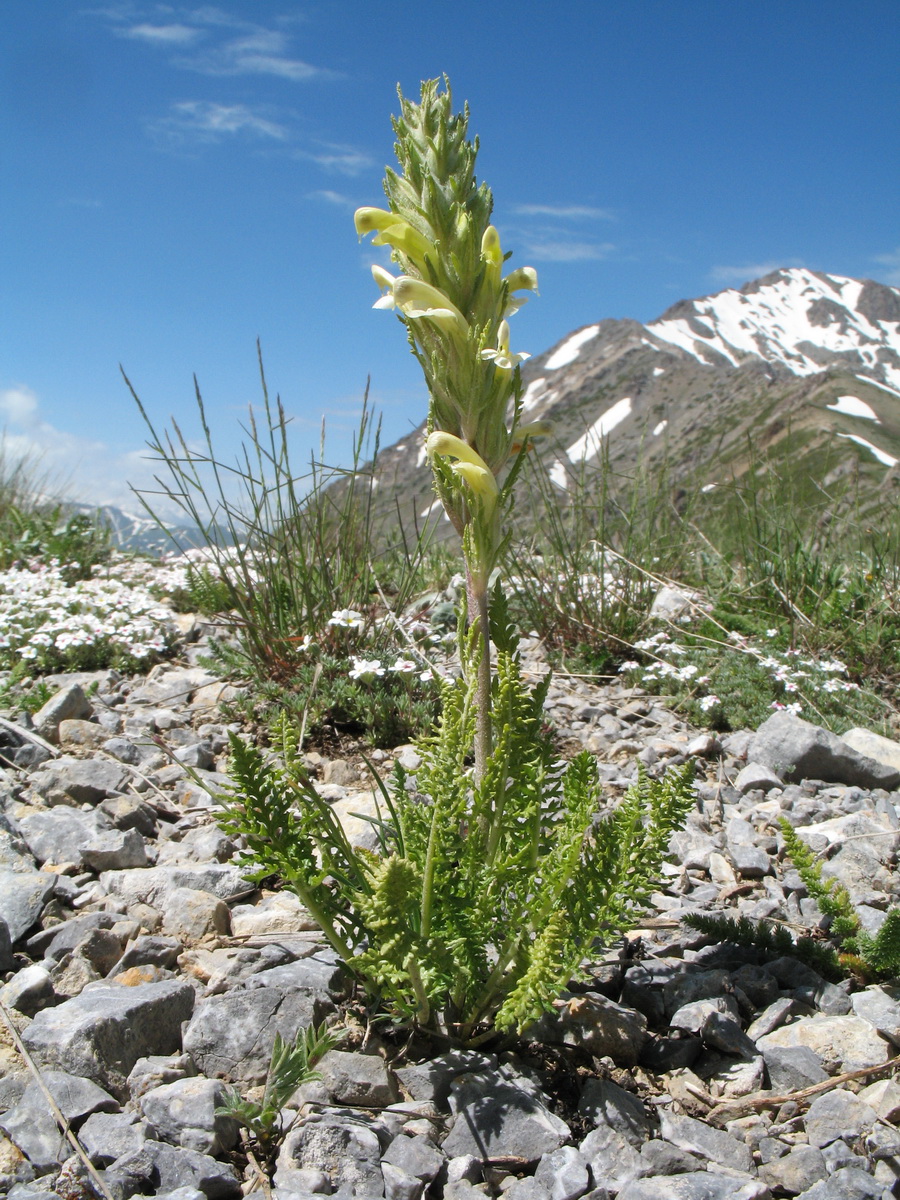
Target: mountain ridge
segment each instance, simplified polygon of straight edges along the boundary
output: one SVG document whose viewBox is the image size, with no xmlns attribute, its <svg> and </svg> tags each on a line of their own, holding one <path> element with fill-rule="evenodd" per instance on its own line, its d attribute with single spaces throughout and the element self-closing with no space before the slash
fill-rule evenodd
<svg viewBox="0 0 900 1200">
<path fill-rule="evenodd" d="M 603 460 L 623 478 L 641 469 L 667 469 L 675 485 L 707 490 L 750 469 L 755 453 L 788 460 L 790 469 L 819 488 L 852 477 L 861 481 L 865 509 L 900 498 L 900 289 L 883 283 L 785 267 L 736 288 L 676 302 L 651 323 L 609 317 L 576 329 L 522 365 L 524 420 L 550 420 L 556 436 L 534 445 L 563 504 L 583 468 Z M 379 507 L 393 506 L 415 524 L 440 517 L 424 452 L 423 426 L 380 452 L 375 474 Z"/>
</svg>

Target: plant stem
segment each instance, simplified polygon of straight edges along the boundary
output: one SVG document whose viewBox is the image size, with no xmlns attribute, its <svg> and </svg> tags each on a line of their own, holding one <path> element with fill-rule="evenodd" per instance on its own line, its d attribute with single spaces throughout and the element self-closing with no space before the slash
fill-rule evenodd
<svg viewBox="0 0 900 1200">
<path fill-rule="evenodd" d="M 467 558 L 466 565 L 467 599 L 470 624 L 480 635 L 480 655 L 477 663 L 476 722 L 474 745 L 475 764 L 474 779 L 476 788 L 481 785 L 492 748 L 491 699 L 491 673 L 489 627 L 489 608 L 487 582 L 482 571 L 474 570 Z"/>
</svg>

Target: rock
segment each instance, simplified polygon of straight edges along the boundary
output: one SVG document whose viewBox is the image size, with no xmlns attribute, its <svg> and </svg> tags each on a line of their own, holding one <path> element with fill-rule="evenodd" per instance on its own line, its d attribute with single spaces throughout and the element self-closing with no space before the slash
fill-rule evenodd
<svg viewBox="0 0 900 1200">
<path fill-rule="evenodd" d="M 779 1189 L 793 1195 L 803 1192 L 828 1175 L 825 1160 L 820 1150 L 813 1146 L 805 1145 L 798 1145 L 787 1154 L 761 1166 L 759 1172 L 760 1179 L 774 1189 Z"/>
<path fill-rule="evenodd" d="M 407 1093 L 415 1100 L 431 1100 L 441 1107 L 446 1107 L 453 1080 L 464 1074 L 496 1069 L 497 1061 L 495 1056 L 472 1051 L 455 1049 L 422 1063 L 395 1069 L 394 1073 Z"/>
<path fill-rule="evenodd" d="M 127 1099 L 127 1076 L 137 1059 L 147 1054 L 166 1053 L 180 1047 L 181 1023 L 190 1017 L 194 1003 L 194 990 L 188 983 L 178 980 L 127 988 L 104 984 L 91 987 L 59 1006 L 39 1012 L 23 1035 L 23 1040 L 38 1064 L 46 1068 L 56 1068 L 91 1079 L 120 1099 Z"/>
<path fill-rule="evenodd" d="M 137 904 L 145 904 L 164 912 L 168 906 L 170 893 L 176 888 L 185 888 L 209 893 L 225 901 L 246 895 L 250 888 L 239 868 L 230 864 L 208 863 L 194 866 L 183 865 L 103 872 L 100 877 L 101 884 L 109 894 L 117 898 L 130 909 Z"/>
<path fill-rule="evenodd" d="M 578 1148 L 583 1157 L 588 1161 L 593 1179 L 616 1191 L 644 1173 L 644 1163 L 638 1150 L 629 1138 L 606 1125 L 601 1125 L 589 1133 L 581 1142 Z"/>
<path fill-rule="evenodd" d="M 134 828 L 124 829 L 116 829 L 98 834 L 83 847 L 81 853 L 83 863 L 89 869 L 97 872 L 144 867 L 148 864 L 144 839 Z"/>
<path fill-rule="evenodd" d="M 49 972 L 41 964 L 35 963 L 16 972 L 10 980 L 0 988 L 0 1000 L 6 1007 L 14 1009 L 27 1016 L 32 1017 L 39 1011 L 56 1003 L 57 997 Z"/>
<path fill-rule="evenodd" d="M 618 1194 L 618 1200 L 771 1200 L 771 1193 L 763 1181 L 740 1176 L 714 1174 L 710 1172 L 697 1172 L 678 1175 L 644 1178 L 628 1184 Z"/>
<path fill-rule="evenodd" d="M 80 759 L 69 756 L 63 756 L 46 764 L 31 776 L 31 784 L 39 794 L 50 799 L 56 794 L 67 796 L 77 804 L 98 804 L 103 800 L 126 789 L 133 776 L 131 772 L 123 766 L 108 760 L 97 758 Z"/>
<path fill-rule="evenodd" d="M 657 593 L 651 605 L 649 616 L 651 620 L 675 621 L 681 616 L 700 611 L 706 611 L 709 603 L 702 594 L 689 588 L 678 588 L 663 584 Z"/>
<path fill-rule="evenodd" d="M 795 1091 L 825 1080 L 829 1077 L 823 1067 L 821 1057 L 806 1045 L 782 1046 L 767 1044 L 763 1051 L 763 1055 L 768 1073 L 771 1088 L 777 1092 L 782 1093 Z"/>
<path fill-rule="evenodd" d="M 322 1077 L 320 1084 L 326 1091 L 334 1103 L 351 1106 L 372 1107 L 385 1107 L 399 1100 L 399 1093 L 395 1082 L 382 1059 L 377 1056 L 338 1050 L 332 1050 L 325 1055 L 318 1068 Z"/>
<path fill-rule="evenodd" d="M 683 1174 L 703 1170 L 703 1159 L 674 1146 L 670 1143 L 659 1138 L 644 1142 L 641 1148 L 642 1169 L 640 1174 L 654 1176 Z"/>
<path fill-rule="evenodd" d="M 840 1138 L 851 1139 L 872 1128 L 878 1119 L 876 1112 L 856 1095 L 843 1088 L 836 1088 L 815 1098 L 807 1111 L 805 1122 L 807 1135 L 812 1146 L 821 1147 Z"/>
<path fill-rule="evenodd" d="M 818 1182 L 797 1197 L 796 1200 L 882 1200 L 884 1193 L 884 1187 L 876 1181 L 865 1171 L 853 1166 L 838 1169 L 829 1178 Z"/>
<path fill-rule="evenodd" d="M 140 1100 L 141 1112 L 157 1132 L 158 1137 L 179 1146 L 213 1156 L 232 1148 L 238 1140 L 239 1126 L 232 1118 L 217 1114 L 216 1110 L 225 1103 L 229 1091 L 221 1082 L 201 1077 L 188 1077 L 145 1091 Z"/>
<path fill-rule="evenodd" d="M 98 1112 L 89 1117 L 78 1130 L 79 1142 L 94 1165 L 98 1167 L 107 1167 L 119 1157 L 140 1150 L 150 1135 L 146 1123 L 138 1120 L 134 1112 L 122 1112 L 110 1113 Z"/>
<path fill-rule="evenodd" d="M 660 1114 L 660 1136 L 677 1147 L 704 1159 L 736 1171 L 749 1173 L 752 1165 L 752 1157 L 749 1148 L 725 1131 L 716 1129 L 704 1122 L 685 1115 L 676 1114 L 663 1109 Z"/>
<path fill-rule="evenodd" d="M 884 788 L 890 790 L 900 784 L 900 768 L 885 765 L 861 754 L 835 735 L 788 712 L 775 712 L 760 726 L 748 750 L 749 759 L 773 770 L 784 779 L 810 778 L 868 788 Z"/>
<path fill-rule="evenodd" d="M 219 1162 L 207 1155 L 158 1141 L 146 1140 L 139 1149 L 126 1154 L 115 1160 L 104 1173 L 104 1181 L 113 1191 L 128 1196 L 138 1192 L 160 1196 L 183 1189 L 196 1189 L 208 1200 L 240 1200 L 242 1195 L 239 1180 L 233 1167 Z"/>
<path fill-rule="evenodd" d="M 53 892 L 55 884 L 53 876 L 37 871 L 19 871 L 0 868 L 0 908 L 11 942 L 15 943 L 37 924 L 46 903 Z"/>
<path fill-rule="evenodd" d="M 611 1057 L 620 1066 L 636 1066 L 647 1037 L 647 1020 L 642 1013 L 615 1002 L 596 992 L 588 992 L 568 997 L 562 1008 L 543 1017 L 528 1030 L 527 1036 L 554 1044 L 575 1046 L 586 1050 L 598 1057 Z"/>
<path fill-rule="evenodd" d="M 425 1187 L 424 1182 L 410 1175 L 401 1168 L 382 1161 L 381 1167 L 383 1178 L 384 1193 L 386 1200 L 421 1200 Z"/>
<path fill-rule="evenodd" d="M 894 769 L 900 770 L 900 742 L 885 737 L 864 728 L 855 727 L 842 734 L 842 740 L 849 746 L 864 756 L 874 760 Z"/>
<path fill-rule="evenodd" d="M 445 1160 L 444 1156 L 427 1138 L 400 1134 L 391 1142 L 382 1158 L 382 1164 L 388 1163 L 403 1170 L 406 1174 L 426 1184 L 430 1184 L 437 1176 L 443 1167 Z"/>
<path fill-rule="evenodd" d="M 227 904 L 217 896 L 209 892 L 185 887 L 173 887 L 168 891 L 166 905 L 162 915 L 162 928 L 164 933 L 183 942 L 198 941 L 211 935 L 226 936 L 230 931 L 230 914 Z"/>
<path fill-rule="evenodd" d="M 783 787 L 783 781 L 774 771 L 758 762 L 751 761 L 740 771 L 734 781 L 734 785 L 738 791 L 744 794 L 757 790 L 768 792 L 775 788 Z"/>
<path fill-rule="evenodd" d="M 638 1148 L 650 1137 L 650 1124 L 642 1102 L 634 1095 L 626 1091 L 611 1080 L 603 1079 L 590 1079 L 585 1086 L 578 1105 L 579 1112 L 597 1126 L 603 1125 L 622 1135 L 631 1145 Z"/>
<path fill-rule="evenodd" d="M 856 1016 L 829 1016 L 817 1014 L 809 1018 L 784 1026 L 758 1039 L 756 1045 L 764 1056 L 769 1046 L 808 1046 L 825 1062 L 836 1063 L 842 1072 L 859 1068 L 879 1065 L 890 1057 L 890 1048 L 887 1042 L 879 1036 L 868 1022 Z"/>
<path fill-rule="evenodd" d="M 72 683 L 58 690 L 32 717 L 35 731 L 49 742 L 56 744 L 59 740 L 59 727 L 61 722 L 67 720 L 86 720 L 93 715 L 93 709 L 82 688 L 78 683 Z"/>
<path fill-rule="evenodd" d="M 31 852 L 39 863 L 72 863 L 79 867 L 84 864 L 83 849 L 100 835 L 111 830 L 111 823 L 105 815 L 92 811 L 87 812 L 65 806 L 57 806 L 48 810 L 35 812 L 21 818 L 18 823 L 21 832 Z"/>
<path fill-rule="evenodd" d="M 544 1154 L 553 1152 L 572 1138 L 568 1126 L 551 1112 L 541 1100 L 495 1071 L 486 1071 L 478 1074 L 458 1077 L 451 1086 L 451 1108 L 455 1113 L 455 1119 L 443 1146 L 444 1154 L 448 1157 L 470 1154 L 483 1158 L 511 1156 L 535 1162 Z"/>
<path fill-rule="evenodd" d="M 670 1028 L 683 1030 L 687 1032 L 696 1033 L 700 1032 L 708 1016 L 712 1013 L 726 1014 L 734 1018 L 739 1017 L 739 1010 L 736 1002 L 732 995 L 725 995 L 691 1002 L 680 1007 L 671 1015 L 669 1023 Z"/>
<path fill-rule="evenodd" d="M 356 1121 L 327 1116 L 317 1120 L 308 1118 L 289 1132 L 278 1156 L 274 1181 L 280 1190 L 285 1174 L 300 1169 L 316 1169 L 326 1173 L 334 1190 L 345 1189 L 345 1194 L 363 1197 L 380 1197 L 384 1195 L 384 1181 L 380 1164 L 381 1152 L 378 1137 L 371 1129 Z"/>
<path fill-rule="evenodd" d="M 577 1200 L 590 1189 L 590 1172 L 587 1158 L 581 1151 L 571 1146 L 564 1146 L 559 1149 L 542 1157 L 535 1172 L 535 1181 L 543 1186 L 551 1200 Z"/>
<path fill-rule="evenodd" d="M 900 1046 L 900 987 L 887 985 L 869 987 L 862 991 L 853 994 L 850 998 L 853 1011 L 874 1026 L 878 1033 L 892 1043 L 894 1047 Z"/>
<path fill-rule="evenodd" d="M 872 813 L 858 812 L 797 828 L 796 833 L 819 854 L 831 847 L 837 847 L 836 852 L 830 854 L 822 864 L 823 876 L 835 878 L 848 889 L 855 904 L 864 903 L 871 897 L 873 888 L 883 892 L 891 892 L 895 886 L 894 861 L 900 846 L 900 833 L 894 829 L 882 818 Z"/>
<path fill-rule="evenodd" d="M 319 928 L 299 900 L 292 892 L 284 891 L 266 895 L 256 904 L 234 905 L 231 910 L 231 928 L 233 936 L 239 938 L 267 934 L 290 933 Z"/>
<path fill-rule="evenodd" d="M 82 719 L 67 719 L 60 722 L 57 731 L 57 739 L 62 748 L 77 746 L 87 749 L 99 749 L 108 739 L 108 730 L 96 722 Z"/>
<path fill-rule="evenodd" d="M 65 1161 L 71 1154 L 71 1145 L 59 1129 L 42 1090 L 36 1082 L 31 1082 L 26 1088 L 17 1105 L 0 1117 L 0 1127 L 23 1152 L 38 1172 L 42 1174 Z M 93 1113 L 115 1111 L 119 1106 L 110 1094 L 90 1081 L 62 1071 L 50 1070 L 42 1072 L 42 1079 L 65 1118 L 72 1123 Z"/>
<path fill-rule="evenodd" d="M 881 1119 L 896 1124 L 900 1118 L 900 1085 L 893 1079 L 882 1079 L 862 1089 L 858 1094 L 860 1099 L 873 1108 Z"/>
<path fill-rule="evenodd" d="M 260 987 L 253 990 L 235 990 L 200 1001 L 184 1034 L 183 1047 L 203 1074 L 209 1077 L 243 1081 L 250 1084 L 261 1084 L 266 1077 L 276 1032 L 286 1041 L 293 1042 L 300 1028 L 310 1024 L 318 1026 L 334 1006 L 329 997 L 322 992 L 283 990 L 273 987 Z"/>
</svg>

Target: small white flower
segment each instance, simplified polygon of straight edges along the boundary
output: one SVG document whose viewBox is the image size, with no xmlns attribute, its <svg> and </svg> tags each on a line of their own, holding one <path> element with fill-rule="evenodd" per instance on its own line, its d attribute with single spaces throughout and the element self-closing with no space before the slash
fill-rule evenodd
<svg viewBox="0 0 900 1200">
<path fill-rule="evenodd" d="M 417 669 L 417 665 L 413 660 L 409 659 L 398 658 L 390 668 L 392 672 L 409 675 L 415 673 Z"/>
<path fill-rule="evenodd" d="M 710 694 L 699 699 L 698 704 L 701 709 L 706 712 L 721 702 L 715 694 Z"/>
<path fill-rule="evenodd" d="M 335 610 L 327 623 L 329 626 L 341 628 L 354 629 L 362 629 L 365 623 L 363 615 L 356 611 L 345 608 L 341 610 Z"/>
<path fill-rule="evenodd" d="M 768 628 L 766 631 L 766 636 L 769 638 L 773 638 L 777 636 L 778 632 L 777 628 Z"/>
<path fill-rule="evenodd" d="M 372 682 L 377 676 L 382 676 L 386 673 L 379 660 L 369 660 L 353 657 L 353 666 L 348 673 L 349 678 L 366 683 Z"/>
<path fill-rule="evenodd" d="M 623 673 L 637 669 L 640 664 L 632 660 L 630 660 L 622 663 L 619 668 L 619 673 Z"/>
</svg>

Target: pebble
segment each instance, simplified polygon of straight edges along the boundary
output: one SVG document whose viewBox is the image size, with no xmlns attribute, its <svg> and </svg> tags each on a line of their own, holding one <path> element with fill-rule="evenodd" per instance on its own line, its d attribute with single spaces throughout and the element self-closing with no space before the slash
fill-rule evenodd
<svg viewBox="0 0 900 1200">
<path fill-rule="evenodd" d="M 560 676 L 548 693 L 547 714 L 562 734 L 594 751 L 613 797 L 634 777 L 638 759 L 653 776 L 689 756 L 698 762 L 698 804 L 670 846 L 674 857 L 652 898 L 661 922 L 642 924 L 636 961 L 610 953 L 594 972 L 595 987 L 569 993 L 528 1035 L 594 1069 L 574 1078 L 565 1113 L 557 1108 L 547 1079 L 515 1056 L 451 1049 L 394 1068 L 381 1054 L 338 1048 L 321 1063 L 323 1078 L 294 1097 L 274 1176 L 274 1200 L 300 1200 L 324 1194 L 393 1200 L 478 1200 L 497 1193 L 523 1200 L 765 1200 L 774 1194 L 828 1200 L 894 1195 L 900 1140 L 888 1124 L 900 1119 L 900 1085 L 888 1076 L 824 1092 L 807 1104 L 744 1116 L 722 1129 L 704 1119 L 711 1105 L 766 1087 L 791 1093 L 843 1071 L 883 1064 L 900 1046 L 900 988 L 829 983 L 794 959 L 762 960 L 751 951 L 715 945 L 676 924 L 685 908 L 769 915 L 813 930 L 823 919 L 789 862 L 781 860 L 776 818 L 785 815 L 876 927 L 898 896 L 900 745 L 856 731 L 844 741 L 785 713 L 721 739 L 696 730 L 636 689 Z M 111 1193 L 191 1199 L 241 1196 L 241 1181 L 230 1158 L 239 1128 L 218 1111 L 231 1084 L 244 1093 L 263 1084 L 275 1033 L 290 1041 L 302 1025 L 322 1022 L 346 997 L 349 979 L 292 893 L 254 890 L 234 861 L 238 848 L 215 824 L 215 792 L 227 785 L 227 727 L 216 710 L 223 686 L 204 668 L 167 663 L 129 682 L 108 671 L 56 678 L 57 691 L 33 719 L 37 736 L 4 731 L 4 753 L 15 765 L 0 775 L 0 999 Z M 0 1029 L 0 1190 L 19 1200 L 49 1200 L 74 1194 L 80 1168 L 50 1119 L 42 1094 Z M 320 793 L 359 844 L 371 837 L 371 824 L 351 815 L 375 811 L 367 773 L 348 759 L 308 755 Z M 387 770 L 397 760 L 412 775 L 421 761 L 414 746 L 371 756 Z"/>
</svg>

